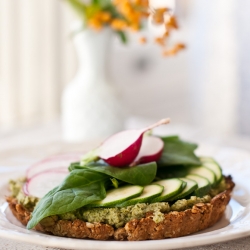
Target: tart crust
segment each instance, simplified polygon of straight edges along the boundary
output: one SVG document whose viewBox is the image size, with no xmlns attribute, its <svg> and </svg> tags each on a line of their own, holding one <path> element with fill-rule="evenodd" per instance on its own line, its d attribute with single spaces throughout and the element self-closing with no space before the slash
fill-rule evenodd
<svg viewBox="0 0 250 250">
<path fill-rule="evenodd" d="M 58 236 L 77 238 L 83 239 L 86 238 L 100 240 L 105 240 L 114 239 L 120 241 L 128 240 L 129 241 L 153 240 L 178 237 L 188 235 L 202 230 L 212 226 L 221 219 L 230 200 L 232 191 L 235 185 L 230 175 L 224 179 L 226 179 L 227 189 L 213 198 L 210 203 L 198 203 L 191 208 L 180 212 L 173 211 L 165 214 L 163 222 L 158 223 L 154 223 L 152 213 L 147 213 L 146 217 L 141 219 L 134 219 L 130 221 L 123 227 L 116 229 L 107 224 L 85 222 L 78 219 L 73 221 L 63 220 L 59 220 L 58 216 L 52 216 L 44 219 L 33 229 L 43 232 Z M 26 226 L 32 213 L 26 209 L 12 197 L 7 197 L 6 199 L 13 214 L 22 224 Z"/>
</svg>

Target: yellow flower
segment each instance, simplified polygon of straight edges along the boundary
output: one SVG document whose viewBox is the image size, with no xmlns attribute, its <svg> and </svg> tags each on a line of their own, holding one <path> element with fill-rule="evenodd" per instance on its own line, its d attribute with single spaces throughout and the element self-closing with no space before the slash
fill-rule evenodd
<svg viewBox="0 0 250 250">
<path fill-rule="evenodd" d="M 155 39 L 155 43 L 156 43 L 162 46 L 165 46 L 165 41 L 164 37 L 156 37 Z"/>
<path fill-rule="evenodd" d="M 112 0 L 104 9 L 101 4 L 93 4 L 91 0 L 84 8 L 80 8 L 77 12 L 82 12 L 82 16 L 87 19 L 87 25 L 91 28 L 97 30 L 101 30 L 105 26 L 110 26 L 113 30 L 122 32 L 128 29 L 135 32 L 139 31 L 143 25 L 143 21 L 151 15 L 154 23 L 157 24 L 162 24 L 165 26 L 165 30 L 164 34 L 160 37 L 155 37 L 155 43 L 156 43 L 164 48 L 163 55 L 165 56 L 174 55 L 181 50 L 185 48 L 185 44 L 179 43 L 175 44 L 172 48 L 168 48 L 167 44 L 167 40 L 170 36 L 172 30 L 178 28 L 177 20 L 176 19 L 168 8 L 162 8 L 154 9 L 153 14 L 149 5 L 149 0 Z M 144 45 L 148 40 L 144 37 L 140 37 L 139 42 Z"/>
<path fill-rule="evenodd" d="M 101 30 L 102 28 L 103 27 L 101 22 L 96 18 L 92 18 L 88 20 L 88 25 L 94 29 L 97 30 Z"/>
<path fill-rule="evenodd" d="M 127 23 L 123 20 L 119 19 L 115 19 L 111 21 L 111 27 L 116 30 L 123 30 L 127 27 Z"/>
<path fill-rule="evenodd" d="M 161 9 L 156 9 L 155 12 L 152 17 L 154 23 L 159 24 L 163 24 L 164 22 L 164 15 L 167 11 L 167 8 L 159 8 Z"/>
<path fill-rule="evenodd" d="M 144 37 L 140 37 L 139 41 L 141 45 L 142 44 L 145 44 L 147 41 L 148 40 Z"/>
<path fill-rule="evenodd" d="M 136 32 L 139 31 L 140 27 L 139 24 L 135 23 L 131 23 L 133 24 L 129 24 L 131 25 L 129 26 L 131 30 Z"/>
<path fill-rule="evenodd" d="M 178 26 L 176 18 L 174 16 L 170 16 L 168 21 L 167 21 L 165 25 L 166 29 L 170 29 L 175 28 L 173 29 L 178 29 Z"/>
<path fill-rule="evenodd" d="M 186 47 L 185 45 L 181 43 L 178 43 L 174 45 L 173 48 L 169 49 L 164 51 L 163 54 L 165 56 L 172 56 L 177 54 L 178 52 Z"/>
<path fill-rule="evenodd" d="M 111 14 L 109 12 L 105 11 L 102 11 L 98 13 L 98 19 L 102 21 L 103 22 L 109 22 L 111 19 Z"/>
</svg>

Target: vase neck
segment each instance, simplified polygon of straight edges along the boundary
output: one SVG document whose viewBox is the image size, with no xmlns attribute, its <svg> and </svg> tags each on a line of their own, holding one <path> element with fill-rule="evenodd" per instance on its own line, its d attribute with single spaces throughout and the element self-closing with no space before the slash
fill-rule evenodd
<svg viewBox="0 0 250 250">
<path fill-rule="evenodd" d="M 80 33 L 75 36 L 74 42 L 79 62 L 79 69 L 78 73 L 83 77 L 89 79 L 95 79 L 100 78 L 105 79 L 107 78 L 108 70 L 107 58 L 109 57 L 109 51 L 112 31 L 108 29 L 104 29 L 98 32 L 90 29 L 86 29 Z"/>
</svg>

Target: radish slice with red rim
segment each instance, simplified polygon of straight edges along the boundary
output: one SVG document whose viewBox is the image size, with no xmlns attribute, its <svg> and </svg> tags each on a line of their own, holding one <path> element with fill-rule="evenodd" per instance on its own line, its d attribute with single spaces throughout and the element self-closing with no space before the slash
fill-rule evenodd
<svg viewBox="0 0 250 250">
<path fill-rule="evenodd" d="M 139 135 L 138 130 L 130 130 L 126 131 L 123 131 L 117 134 L 116 134 L 108 139 L 99 147 L 98 152 L 99 157 L 109 164 L 109 165 L 118 167 L 127 166 L 134 160 L 138 153 L 140 149 L 142 141 L 143 134 L 141 132 Z"/>
<path fill-rule="evenodd" d="M 58 171 L 62 170 L 63 171 L 68 171 L 68 168 L 71 163 L 74 162 L 80 161 L 82 154 L 83 153 L 76 152 L 78 153 L 73 153 L 58 155 L 52 156 L 41 161 L 37 163 L 36 163 L 29 167 L 26 173 L 26 178 L 29 179 L 38 174 L 39 173 L 49 170 L 53 170 Z"/>
<path fill-rule="evenodd" d="M 160 159 L 164 146 L 164 143 L 161 138 L 152 136 L 144 136 L 140 150 L 135 160 L 135 163 L 146 163 L 150 162 L 157 161 Z"/>
<path fill-rule="evenodd" d="M 63 171 L 44 171 L 32 177 L 26 184 L 26 189 L 27 195 L 39 198 L 41 198 L 44 196 L 51 190 L 60 184 L 65 179 L 68 174 L 67 172 Z"/>
<path fill-rule="evenodd" d="M 28 192 L 27 186 L 27 182 L 25 183 L 24 184 L 22 188 L 23 193 L 27 196 L 29 195 Z"/>
<path fill-rule="evenodd" d="M 97 155 L 107 163 L 112 166 L 118 167 L 122 167 L 130 165 L 134 161 L 138 154 L 140 150 L 143 138 L 143 134 L 149 130 L 164 124 L 168 124 L 171 120 L 167 118 L 168 119 L 163 119 L 154 124 L 142 129 L 132 130 L 123 131 L 112 136 L 102 143 L 100 147 L 97 150 Z"/>
</svg>

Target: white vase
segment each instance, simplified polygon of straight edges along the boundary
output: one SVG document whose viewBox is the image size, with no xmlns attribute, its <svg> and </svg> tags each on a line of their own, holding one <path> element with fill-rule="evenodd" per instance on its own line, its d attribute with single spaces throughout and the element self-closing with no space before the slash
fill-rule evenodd
<svg viewBox="0 0 250 250">
<path fill-rule="evenodd" d="M 110 55 L 110 48 L 112 35 L 112 31 L 108 28 L 102 30 L 99 32 L 92 30 L 86 29 L 74 36 L 74 42 L 79 61 L 79 68 L 77 73 L 73 80 L 69 83 L 64 92 L 62 98 L 62 115 L 63 137 L 66 141 L 77 142 L 85 140 L 100 139 L 108 136 L 123 129 L 124 119 L 124 112 L 122 107 L 120 94 L 116 85 L 113 84 L 109 76 L 108 67 Z"/>
</svg>

